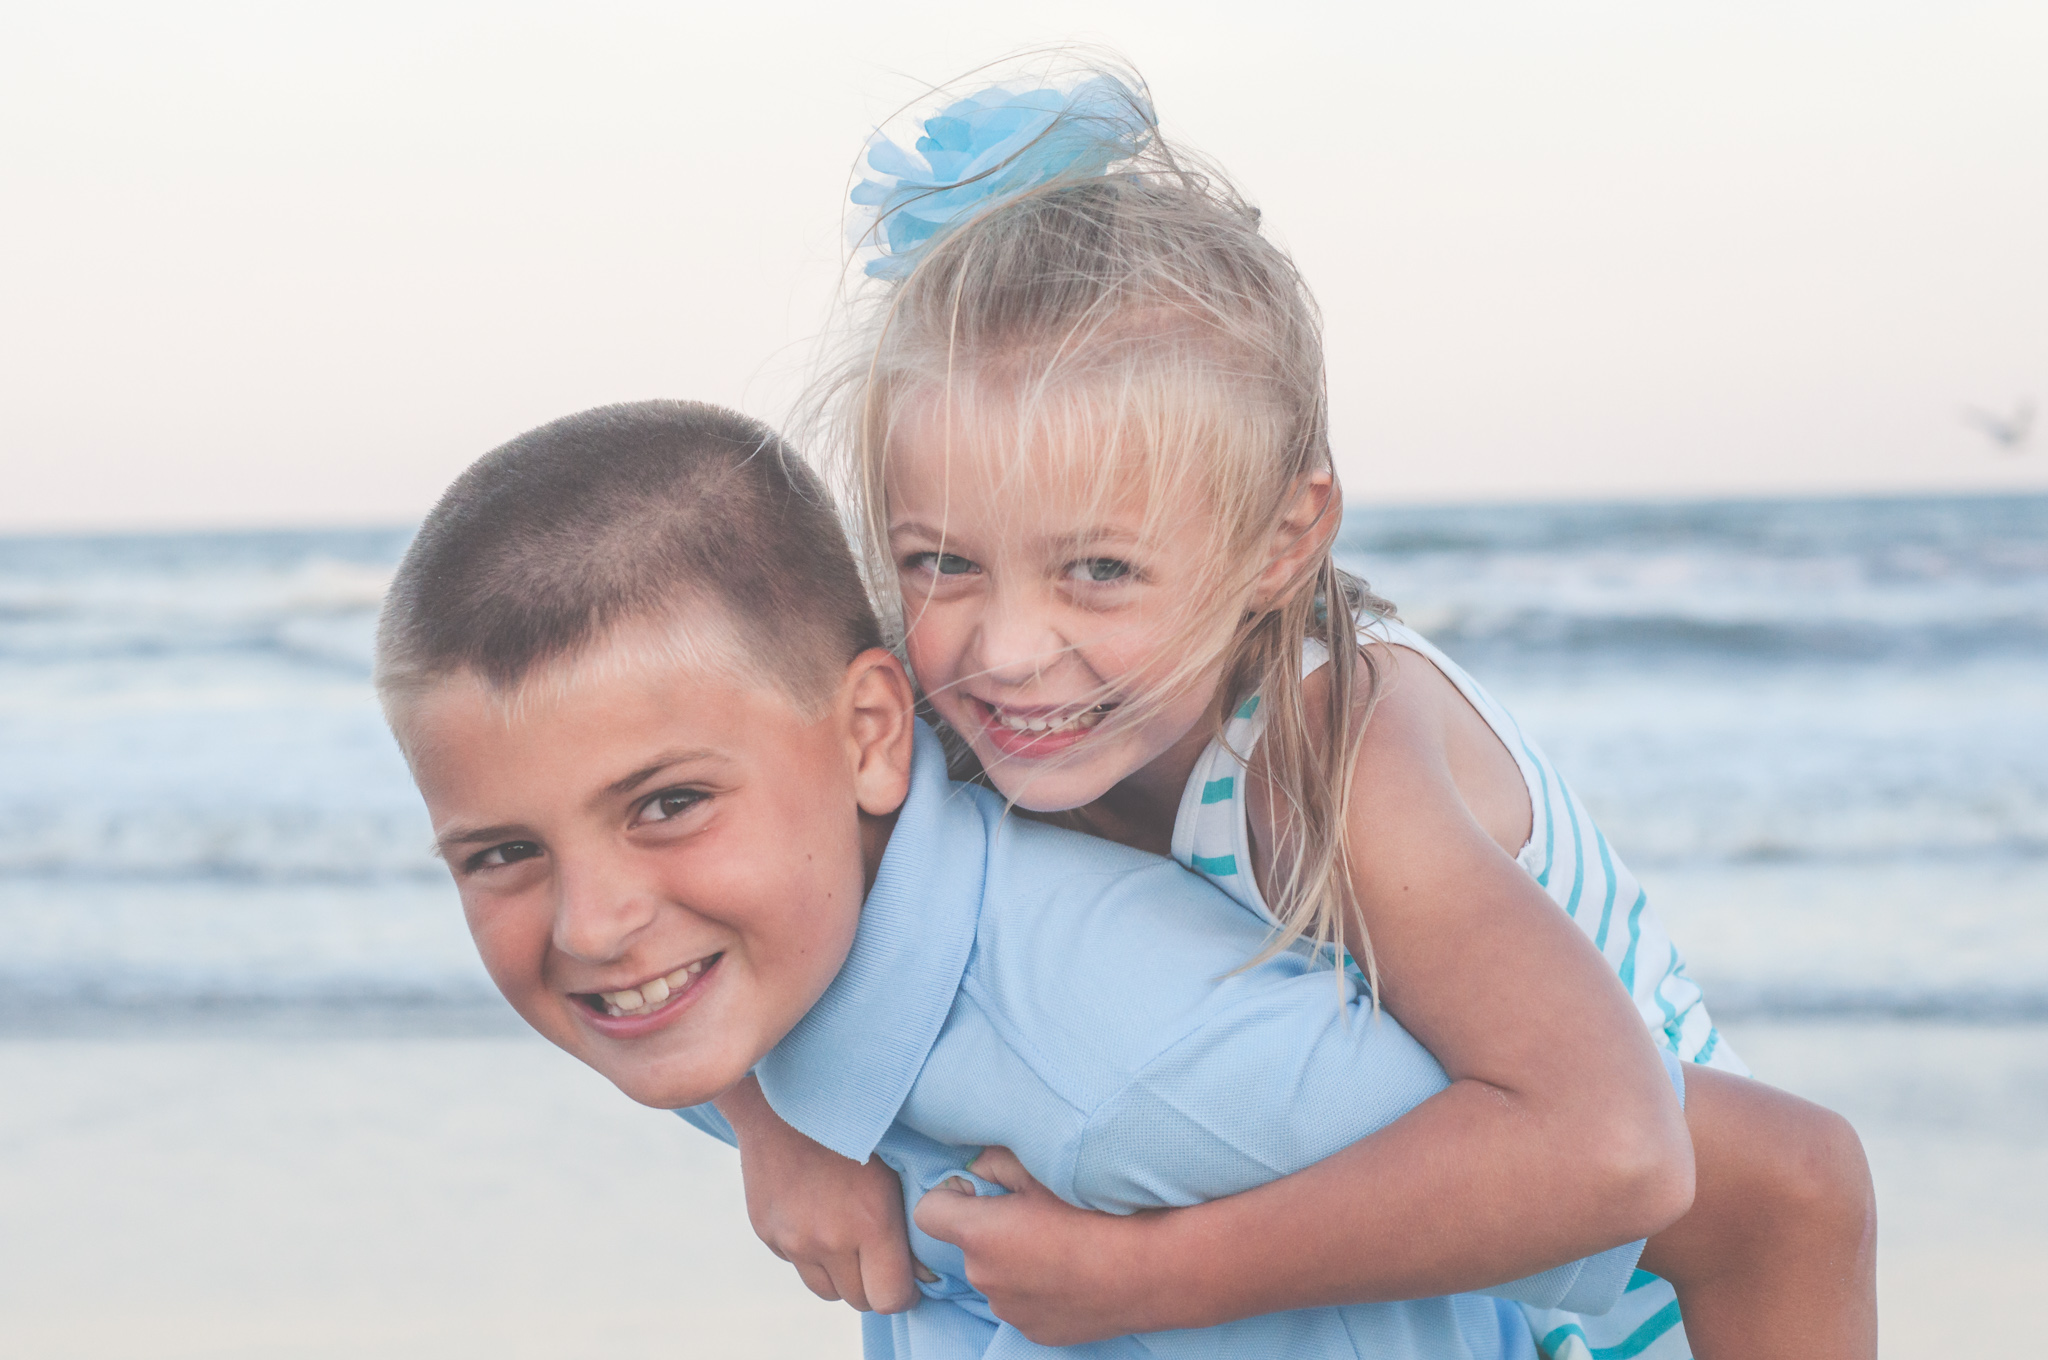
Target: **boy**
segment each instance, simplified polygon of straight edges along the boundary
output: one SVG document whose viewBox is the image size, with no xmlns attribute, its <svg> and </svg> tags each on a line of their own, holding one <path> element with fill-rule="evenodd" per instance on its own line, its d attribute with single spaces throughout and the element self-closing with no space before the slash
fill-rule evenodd
<svg viewBox="0 0 2048 1360">
<path fill-rule="evenodd" d="M 1362 1138 L 1443 1086 L 1442 1071 L 1406 1034 L 1298 953 L 1234 973 L 1264 940 L 1259 922 L 1166 861 L 1013 818 L 986 792 L 948 785 L 934 738 L 913 726 L 909 681 L 880 640 L 835 519 L 815 485 L 763 428 L 709 408 L 653 403 L 575 416 L 514 441 L 459 478 L 406 556 L 380 624 L 378 687 L 427 802 L 486 967 L 523 1018 L 644 1104 L 690 1107 L 736 1090 L 751 1071 L 781 1118 L 842 1156 L 893 1166 L 909 1203 L 962 1173 L 981 1146 L 1008 1144 L 1031 1175 L 1069 1202 L 1124 1212 L 1222 1197 L 1304 1166 Z M 1522 1314 L 1496 1297 L 1465 1296 L 1308 1310 L 1091 1346 L 1090 1354 L 1534 1355 Z M 933 1276 L 910 1313 L 866 1319 L 871 1356 L 1023 1354 L 1040 1349 L 997 1322 L 951 1245 L 913 1232 L 915 1252 Z M 1640 1242 L 1492 1291 L 1537 1306 L 1603 1311 L 1623 1292 Z"/>
</svg>

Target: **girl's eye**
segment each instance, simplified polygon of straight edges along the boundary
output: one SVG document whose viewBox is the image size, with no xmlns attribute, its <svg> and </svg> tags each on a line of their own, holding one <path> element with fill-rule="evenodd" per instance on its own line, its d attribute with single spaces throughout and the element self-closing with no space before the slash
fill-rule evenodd
<svg viewBox="0 0 2048 1360">
<path fill-rule="evenodd" d="M 539 856 L 544 852 L 537 842 L 525 841 L 511 841 L 486 849 L 471 857 L 466 863 L 465 868 L 472 872 L 485 868 L 502 866 Z"/>
<path fill-rule="evenodd" d="M 641 808 L 637 820 L 642 823 L 667 821 L 680 816 L 707 799 L 709 795 L 699 790 L 689 789 L 672 789 L 660 792 L 650 798 Z"/>
<path fill-rule="evenodd" d="M 942 576 L 966 575 L 977 570 L 975 563 L 960 555 L 942 552 L 919 552 L 906 559 L 905 566 L 910 571 L 931 571 Z"/>
<path fill-rule="evenodd" d="M 1099 557 L 1079 560 L 1070 564 L 1065 571 L 1069 580 L 1087 583 L 1105 583 L 1123 580 L 1133 575 L 1133 569 L 1129 563 L 1120 559 Z"/>
</svg>

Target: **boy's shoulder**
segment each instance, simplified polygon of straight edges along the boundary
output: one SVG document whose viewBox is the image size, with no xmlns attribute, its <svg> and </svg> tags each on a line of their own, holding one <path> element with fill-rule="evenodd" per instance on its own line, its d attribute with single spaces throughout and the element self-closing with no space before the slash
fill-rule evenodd
<svg viewBox="0 0 2048 1360">
<path fill-rule="evenodd" d="M 1139 1070 L 1192 1031 L 1255 998 L 1296 984 L 1312 970 L 1329 983 L 1299 950 L 1285 950 L 1248 968 L 1271 941 L 1268 925 L 1215 886 L 1170 859 L 1010 814 L 997 796 L 973 790 L 987 826 L 985 881 L 974 944 L 962 982 L 963 993 L 1010 1045 L 1042 1054 L 1047 1066 L 1112 1080 Z M 1334 990 L 1322 993 L 1333 1013 L 1342 1003 Z"/>
<path fill-rule="evenodd" d="M 961 786 L 973 799 L 986 827 L 985 878 L 977 938 L 983 947 L 1018 956 L 1050 955 L 1069 962 L 1078 953 L 1104 960 L 1119 975 L 1170 958 L 1184 967 L 1229 960 L 1223 971 L 1232 972 L 1260 951 L 1269 937 L 1269 925 L 1212 884 L 1169 858 L 1015 814 L 998 796 L 980 787 Z"/>
</svg>

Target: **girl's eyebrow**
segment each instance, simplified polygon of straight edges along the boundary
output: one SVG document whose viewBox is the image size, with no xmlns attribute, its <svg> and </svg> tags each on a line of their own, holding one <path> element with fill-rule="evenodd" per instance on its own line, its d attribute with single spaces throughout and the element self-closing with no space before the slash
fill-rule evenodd
<svg viewBox="0 0 2048 1360">
<path fill-rule="evenodd" d="M 1120 526 L 1106 525 L 1082 528 L 1068 533 L 1047 536 L 1041 541 L 1053 548 L 1073 548 L 1085 545 L 1111 544 L 1136 546 L 1143 542 L 1142 536 Z"/>
</svg>

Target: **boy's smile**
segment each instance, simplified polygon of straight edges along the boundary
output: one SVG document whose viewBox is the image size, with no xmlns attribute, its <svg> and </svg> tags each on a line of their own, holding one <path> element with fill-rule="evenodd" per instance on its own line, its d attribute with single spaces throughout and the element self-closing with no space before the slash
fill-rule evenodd
<svg viewBox="0 0 2048 1360">
<path fill-rule="evenodd" d="M 400 724 L 442 853 L 459 888 L 470 928 L 492 979 L 529 1024 L 645 1104 L 666 1107 L 702 1103 L 730 1087 L 809 1010 L 837 973 L 852 940 L 864 891 L 907 781 L 908 684 L 886 653 L 863 653 L 823 716 L 808 716 L 778 689 L 641 658 L 657 650 L 611 641 L 582 656 L 561 685 L 530 682 L 514 695 L 494 693 L 468 674 L 445 679 L 409 704 Z"/>
</svg>

